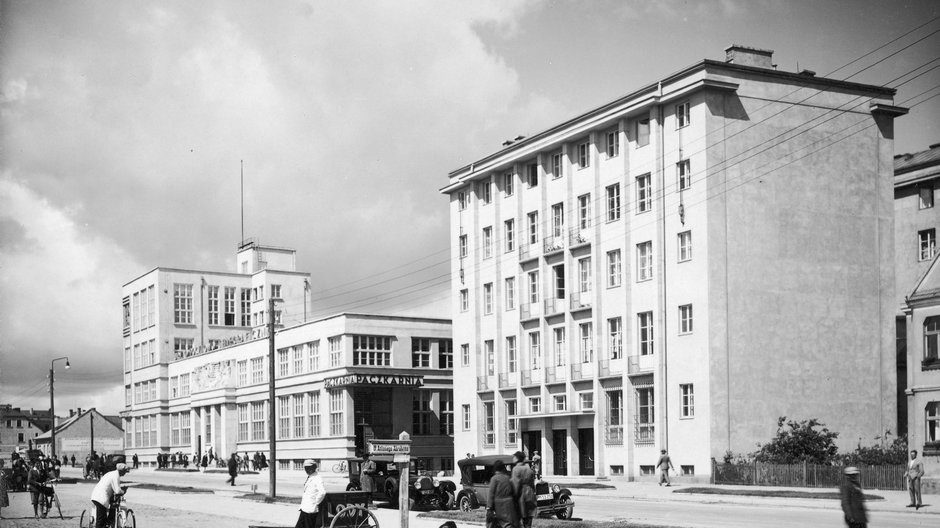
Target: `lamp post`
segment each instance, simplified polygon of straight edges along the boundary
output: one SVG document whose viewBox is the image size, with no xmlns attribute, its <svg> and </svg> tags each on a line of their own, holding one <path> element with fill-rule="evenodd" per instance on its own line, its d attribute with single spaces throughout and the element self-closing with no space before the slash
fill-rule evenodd
<svg viewBox="0 0 940 528">
<path fill-rule="evenodd" d="M 50 394 L 51 433 L 51 439 L 50 456 L 54 459 L 56 456 L 56 429 L 54 405 L 54 362 L 65 359 L 65 368 L 70 369 L 70 364 L 68 356 L 63 356 L 52 360 L 50 364 L 50 372 L 49 376 Z"/>
</svg>

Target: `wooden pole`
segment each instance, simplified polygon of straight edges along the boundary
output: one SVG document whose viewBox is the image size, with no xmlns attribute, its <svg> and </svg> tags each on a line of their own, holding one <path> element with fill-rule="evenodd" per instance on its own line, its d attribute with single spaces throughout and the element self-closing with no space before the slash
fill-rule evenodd
<svg viewBox="0 0 940 528">
<path fill-rule="evenodd" d="M 274 300 L 273 296 L 269 296 L 269 303 L 268 339 L 269 347 L 269 379 L 268 388 L 269 410 L 268 414 L 269 458 L 269 497 L 273 500 L 276 496 L 276 471 L 277 467 L 276 448 L 276 410 L 277 410 L 275 398 L 275 366 L 276 362 L 275 353 L 275 321 Z"/>
</svg>

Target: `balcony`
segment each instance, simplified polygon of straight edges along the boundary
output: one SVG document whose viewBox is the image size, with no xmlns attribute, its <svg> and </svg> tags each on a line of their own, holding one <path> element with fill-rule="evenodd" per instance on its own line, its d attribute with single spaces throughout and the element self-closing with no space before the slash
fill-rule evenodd
<svg viewBox="0 0 940 528">
<path fill-rule="evenodd" d="M 573 312 L 579 310 L 589 309 L 592 307 L 593 299 L 593 292 L 589 290 L 587 291 L 572 293 L 570 296 L 570 310 Z"/>
<path fill-rule="evenodd" d="M 569 230 L 569 247 L 574 248 L 590 244 L 593 233 L 593 229 L 589 226 L 584 227 L 577 227 Z"/>
<path fill-rule="evenodd" d="M 545 299 L 544 304 L 545 306 L 544 315 L 547 316 L 564 313 L 566 309 L 566 299 L 563 297 L 554 297 Z"/>
<path fill-rule="evenodd" d="M 522 386 L 530 386 L 537 385 L 541 383 L 543 378 L 543 373 L 542 369 L 531 369 L 521 371 L 521 382 Z"/>
<path fill-rule="evenodd" d="M 583 363 L 575 363 L 570 366 L 571 377 L 569 378 L 573 381 L 588 379 L 592 379 L 594 377 L 596 368 L 594 362 L 585 362 Z"/>
<path fill-rule="evenodd" d="M 520 311 L 520 320 L 525 321 L 537 318 L 541 315 L 542 309 L 542 305 L 537 302 L 532 303 L 523 303 L 519 305 Z"/>
<path fill-rule="evenodd" d="M 546 383 L 552 383 L 564 381 L 566 379 L 567 369 L 564 365 L 553 367 L 548 367 L 546 370 Z"/>
<path fill-rule="evenodd" d="M 654 370 L 656 361 L 654 355 L 632 355 L 627 358 L 627 369 L 628 375 L 637 375 L 649 373 Z"/>
<path fill-rule="evenodd" d="M 485 391 L 489 389 L 488 376 L 477 376 L 477 391 Z"/>
<path fill-rule="evenodd" d="M 565 238 L 562 233 L 559 233 L 555 236 L 550 236 L 545 238 L 543 242 L 543 250 L 545 254 L 553 253 L 564 250 L 565 246 Z"/>
<path fill-rule="evenodd" d="M 501 389 L 506 388 L 510 386 L 509 377 L 509 373 L 500 373 L 498 376 L 498 387 Z"/>
<path fill-rule="evenodd" d="M 619 359 L 613 360 L 604 360 L 600 361 L 599 370 L 599 377 L 612 377 L 623 373 L 623 360 Z"/>
<path fill-rule="evenodd" d="M 537 244 L 530 244 L 525 242 L 521 242 L 518 249 L 520 263 L 521 262 L 537 258 L 539 255 L 537 252 L 538 247 Z"/>
</svg>

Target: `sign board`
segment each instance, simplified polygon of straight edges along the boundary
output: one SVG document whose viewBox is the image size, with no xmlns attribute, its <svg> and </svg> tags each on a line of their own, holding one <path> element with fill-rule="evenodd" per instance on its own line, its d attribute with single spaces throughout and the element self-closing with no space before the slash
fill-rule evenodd
<svg viewBox="0 0 940 528">
<path fill-rule="evenodd" d="M 423 376 L 417 375 L 387 375 L 365 374 L 349 374 L 324 380 L 324 384 L 327 389 L 336 387 L 352 385 L 393 386 L 409 386 L 414 387 L 423 385 Z"/>
<path fill-rule="evenodd" d="M 365 526 L 364 522 L 368 520 L 368 508 L 371 504 L 371 492 L 328 492 L 320 506 L 319 511 L 321 526 L 331 526 L 335 519 L 335 527 L 352 527 Z M 343 511 L 352 506 L 360 507 Z"/>
<path fill-rule="evenodd" d="M 411 451 L 410 443 L 404 443 L 396 441 L 378 441 L 374 440 L 367 443 L 367 452 L 373 455 L 381 455 L 397 457 L 401 455 L 407 458 Z"/>
<path fill-rule="evenodd" d="M 62 438 L 58 451 L 67 452 L 91 453 L 91 443 L 89 438 Z M 122 438 L 95 438 L 94 447 L 96 452 L 101 453 L 107 453 L 122 452 L 124 449 L 124 443 Z"/>
</svg>

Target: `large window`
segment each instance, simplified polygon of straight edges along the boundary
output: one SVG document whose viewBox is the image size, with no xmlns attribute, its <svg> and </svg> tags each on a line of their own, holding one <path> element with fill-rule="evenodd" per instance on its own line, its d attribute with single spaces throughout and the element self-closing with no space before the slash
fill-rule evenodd
<svg viewBox="0 0 940 528">
<path fill-rule="evenodd" d="M 298 345 L 291 348 L 292 360 L 292 366 L 293 374 L 300 374 L 304 372 L 304 349 L 307 345 Z"/>
<path fill-rule="evenodd" d="M 592 291 L 592 280 L 591 257 L 585 257 L 578 260 L 578 291 L 581 293 L 587 293 Z M 585 303 L 588 301 L 582 297 L 581 303 Z"/>
<path fill-rule="evenodd" d="M 219 298 L 220 290 L 219 286 L 208 286 L 208 325 L 219 325 L 220 317 L 220 300 Z"/>
<path fill-rule="evenodd" d="M 540 340 L 541 335 L 539 331 L 535 331 L 528 334 L 529 342 L 529 357 L 531 369 L 540 369 L 542 365 L 541 347 Z"/>
<path fill-rule="evenodd" d="M 553 329 L 554 343 L 554 365 L 560 367 L 567 365 L 567 356 L 566 333 L 565 327 L 558 327 Z"/>
<path fill-rule="evenodd" d="M 617 287 L 621 285 L 622 279 L 622 265 L 621 250 L 617 249 L 612 251 L 607 251 L 607 287 Z"/>
<path fill-rule="evenodd" d="M 557 238 L 564 236 L 564 203 L 558 203 L 553 205 L 552 206 L 552 235 Z"/>
<path fill-rule="evenodd" d="M 516 336 L 508 336 L 506 339 L 506 347 L 507 369 L 509 373 L 513 373 L 517 371 L 518 366 L 517 365 L 518 359 L 517 357 Z"/>
<path fill-rule="evenodd" d="M 242 288 L 240 291 L 240 326 L 247 327 L 251 326 L 251 290 L 248 288 Z"/>
<path fill-rule="evenodd" d="M 238 412 L 238 442 L 246 442 L 250 439 L 249 435 L 250 425 L 249 419 L 248 404 L 240 404 L 237 406 Z"/>
<path fill-rule="evenodd" d="M 636 177 L 636 213 L 642 213 L 647 212 L 651 210 L 651 174 L 647 174 Z"/>
<path fill-rule="evenodd" d="M 679 306 L 679 334 L 691 334 L 693 331 L 693 311 L 692 304 L 688 304 Z"/>
<path fill-rule="evenodd" d="M 182 324 L 192 324 L 193 300 L 192 290 L 193 284 L 174 284 L 174 322 Z"/>
<path fill-rule="evenodd" d="M 353 336 L 353 365 L 376 366 L 391 366 L 391 337 L 376 336 Z M 430 350 L 428 349 L 427 361 L 429 367 L 430 359 Z M 331 349 L 331 357 L 333 353 Z"/>
<path fill-rule="evenodd" d="M 235 322 L 236 306 L 235 302 L 236 288 L 232 287 L 224 287 L 224 319 L 223 324 L 226 326 L 234 326 Z"/>
<path fill-rule="evenodd" d="M 505 310 L 510 311 L 515 309 L 515 277 L 509 277 L 505 279 L 504 286 Z"/>
<path fill-rule="evenodd" d="M 306 435 L 306 427 L 307 401 L 306 394 L 301 393 L 292 395 L 293 401 L 293 438 L 304 438 Z"/>
<path fill-rule="evenodd" d="M 493 228 L 490 226 L 484 227 L 482 232 L 483 238 L 483 258 L 486 259 L 492 257 L 493 233 Z"/>
<path fill-rule="evenodd" d="M 484 426 L 483 431 L 483 441 L 484 445 L 491 445 L 495 444 L 495 417 L 494 402 L 490 401 L 491 402 L 484 402 L 483 405 Z"/>
<path fill-rule="evenodd" d="M 504 228 L 505 250 L 507 252 L 511 252 L 515 250 L 514 220 L 513 218 L 508 220 L 504 221 Z"/>
<path fill-rule="evenodd" d="M 923 261 L 932 259 L 936 253 L 936 230 L 932 228 L 924 230 L 918 232 L 919 248 L 919 260 Z"/>
<path fill-rule="evenodd" d="M 256 357 L 250 359 L 251 365 L 251 383 L 256 384 L 263 383 L 265 380 L 264 357 Z"/>
<path fill-rule="evenodd" d="M 691 188 L 691 173 L 690 160 L 686 159 L 678 162 L 676 166 L 677 168 L 677 187 L 679 191 Z"/>
<path fill-rule="evenodd" d="M 431 392 L 422 390 L 413 391 L 413 424 L 412 435 L 429 435 L 431 419 L 433 415 L 431 408 Z"/>
<path fill-rule="evenodd" d="M 507 418 L 506 423 L 506 443 L 514 445 L 517 443 L 518 435 L 518 407 L 516 399 L 505 399 L 505 409 Z"/>
<path fill-rule="evenodd" d="M 444 369 L 452 369 L 454 365 L 453 343 L 451 339 L 442 339 L 438 341 L 438 346 L 439 368 Z"/>
<path fill-rule="evenodd" d="M 493 283 L 486 283 L 483 287 L 483 299 L 484 301 L 483 305 L 485 315 L 489 315 L 493 313 Z"/>
<path fill-rule="evenodd" d="M 344 392 L 340 390 L 341 391 L 330 391 L 330 436 L 342 436 L 344 433 Z"/>
<path fill-rule="evenodd" d="M 940 360 L 940 336 L 940 316 L 927 317 L 924 323 L 924 361 L 931 362 Z"/>
<path fill-rule="evenodd" d="M 638 342 L 640 355 L 652 355 L 654 350 L 653 315 L 652 311 L 637 313 Z"/>
<path fill-rule="evenodd" d="M 582 363 L 588 363 L 593 362 L 594 358 L 593 329 L 593 323 L 591 322 L 579 323 L 579 355 Z"/>
<path fill-rule="evenodd" d="M 678 262 L 684 262 L 692 259 L 692 242 L 691 231 L 685 231 L 677 234 L 678 251 Z"/>
<path fill-rule="evenodd" d="M 472 425 L 471 414 L 471 406 L 468 404 L 462 404 L 462 431 L 469 431 Z"/>
<path fill-rule="evenodd" d="M 239 387 L 248 386 L 248 360 L 237 361 L 237 386 Z"/>
<path fill-rule="evenodd" d="M 267 402 L 263 401 L 259 401 L 250 403 L 251 409 L 251 436 L 253 441 L 260 441 L 266 439 Z"/>
<path fill-rule="evenodd" d="M 528 244 L 537 244 L 538 242 L 539 225 L 538 224 L 538 211 L 534 211 L 527 214 L 528 234 Z"/>
<path fill-rule="evenodd" d="M 621 216 L 621 193 L 620 184 L 618 183 L 606 187 L 607 217 L 608 222 L 619 220 Z"/>
<path fill-rule="evenodd" d="M 527 276 L 528 278 L 528 299 L 529 303 L 535 304 L 539 302 L 539 274 L 538 269 L 534 271 L 530 271 Z"/>
<path fill-rule="evenodd" d="M 636 398 L 636 416 L 635 443 L 651 443 L 655 440 L 654 436 L 655 432 L 655 422 L 654 391 L 653 387 L 638 387 L 635 392 Z"/>
<path fill-rule="evenodd" d="M 291 431 L 290 426 L 291 415 L 290 396 L 280 396 L 278 399 L 278 413 L 277 436 L 281 439 L 287 439 L 291 437 L 290 435 Z"/>
<path fill-rule="evenodd" d="M 605 433 L 606 442 L 610 444 L 621 444 L 623 441 L 623 430 L 624 416 L 623 397 L 622 390 L 608 390 L 606 393 L 607 404 L 606 415 L 606 435 Z"/>
<path fill-rule="evenodd" d="M 308 393 L 309 429 L 309 436 L 313 438 L 320 437 L 321 433 L 320 402 L 320 392 L 318 391 Z"/>
<path fill-rule="evenodd" d="M 282 349 L 278 351 L 278 377 L 282 378 L 288 376 L 290 373 L 290 362 L 289 349 Z"/>
<path fill-rule="evenodd" d="M 431 340 L 426 338 L 412 338 L 412 368 L 429 368 L 431 363 Z"/>
<path fill-rule="evenodd" d="M 491 376 L 495 374 L 495 359 L 494 340 L 484 340 L 484 354 L 486 365 L 486 375 Z"/>
<path fill-rule="evenodd" d="M 929 402 L 926 407 L 925 417 L 926 419 L 926 427 L 925 442 L 932 443 L 936 443 L 940 442 L 940 402 Z"/>
<path fill-rule="evenodd" d="M 578 196 L 578 226 L 581 230 L 588 228 L 592 225 L 591 210 L 591 196 L 590 193 Z"/>
<path fill-rule="evenodd" d="M 653 267 L 653 261 L 652 242 L 648 241 L 638 244 L 637 245 L 637 281 L 644 281 L 652 279 Z"/>
<path fill-rule="evenodd" d="M 342 343 L 342 336 L 336 336 L 328 338 L 330 368 L 341 366 L 343 362 Z"/>
<path fill-rule="evenodd" d="M 442 391 L 439 393 L 440 403 L 440 413 L 439 434 L 444 435 L 454 435 L 454 408 L 453 393 L 450 391 Z"/>
<path fill-rule="evenodd" d="M 693 384 L 680 384 L 680 418 L 690 418 L 694 417 L 694 389 Z"/>
</svg>

